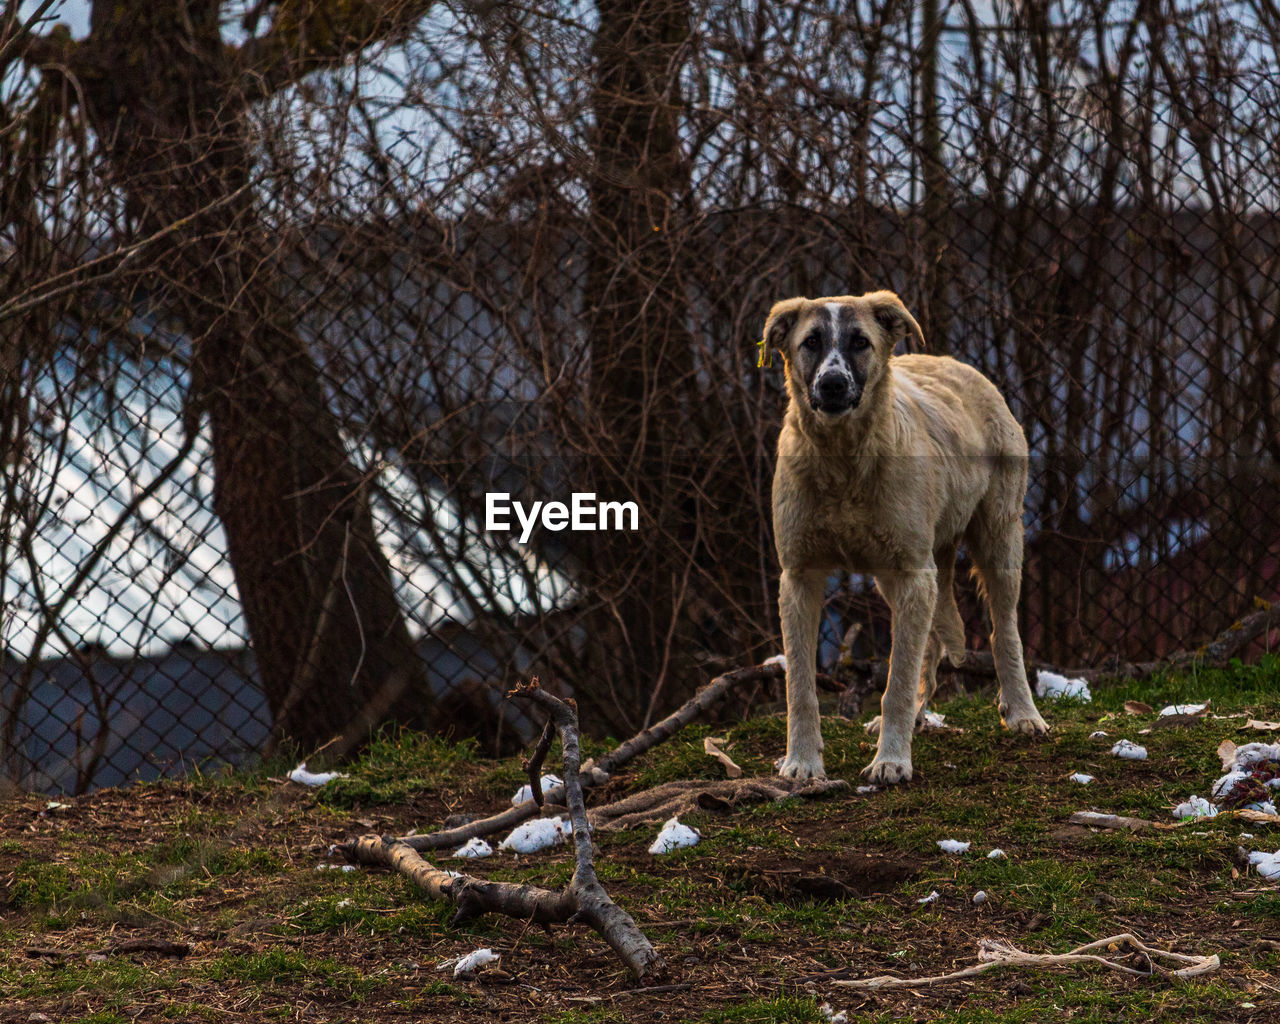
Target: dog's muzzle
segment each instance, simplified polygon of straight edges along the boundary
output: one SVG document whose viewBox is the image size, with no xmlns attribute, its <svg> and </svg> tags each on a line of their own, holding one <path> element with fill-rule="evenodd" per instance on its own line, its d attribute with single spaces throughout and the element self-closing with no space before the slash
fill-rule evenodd
<svg viewBox="0 0 1280 1024">
<path fill-rule="evenodd" d="M 810 403 L 815 410 L 830 415 L 838 415 L 852 409 L 858 402 L 861 390 L 850 375 L 832 372 L 823 374 L 816 378 L 810 390 Z"/>
</svg>

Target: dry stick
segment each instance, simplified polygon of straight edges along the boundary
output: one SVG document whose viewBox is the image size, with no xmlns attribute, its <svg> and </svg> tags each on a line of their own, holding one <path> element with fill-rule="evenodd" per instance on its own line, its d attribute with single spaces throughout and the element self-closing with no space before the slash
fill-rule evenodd
<svg viewBox="0 0 1280 1024">
<path fill-rule="evenodd" d="M 1164 669 L 1183 667 L 1194 663 L 1209 667 L 1222 667 L 1250 642 L 1271 629 L 1280 626 L 1280 603 L 1268 605 L 1236 622 L 1225 630 L 1212 642 L 1196 650 L 1180 650 L 1160 660 L 1141 662 L 1120 662 L 1089 668 L 1063 668 L 1039 662 L 1027 666 L 1032 669 L 1052 671 L 1073 678 L 1082 678 L 1089 682 L 1104 678 L 1146 678 Z M 988 677 L 995 677 L 994 662 L 990 653 L 969 651 L 958 666 L 944 658 L 938 666 L 938 673 Z M 887 679 L 888 663 L 880 660 L 857 659 L 844 661 L 841 667 L 844 672 L 882 683 Z"/>
<path fill-rule="evenodd" d="M 591 825 L 598 830 L 621 830 L 660 821 L 699 809 L 730 810 L 740 804 L 779 801 L 789 798 L 812 799 L 849 789 L 848 781 L 838 779 L 791 780 L 778 777 L 767 779 L 708 780 L 678 780 L 659 785 L 609 804 L 592 808 L 588 815 Z"/>
<path fill-rule="evenodd" d="M 546 724 L 531 756 L 524 764 L 529 777 L 532 800 L 540 809 L 544 803 L 544 796 L 541 783 L 541 771 L 544 760 L 550 749 L 556 730 L 554 721 L 549 719 Z"/>
<path fill-rule="evenodd" d="M 582 787 L 588 789 L 607 781 L 608 775 L 670 737 L 724 698 L 736 685 L 783 678 L 785 670 L 777 663 L 736 669 L 716 677 L 676 712 L 621 744 L 594 763 L 589 761 L 583 766 Z M 489 836 L 509 829 L 539 814 L 539 805 L 532 799 L 486 818 L 452 829 L 401 838 L 410 848 L 420 851 L 455 848 L 473 838 Z M 559 785 L 545 794 L 545 801 L 557 805 L 565 801 L 565 788 Z M 357 860 L 359 851 L 356 844 L 346 844 L 338 848 L 348 859 Z"/>
<path fill-rule="evenodd" d="M 1034 954 L 1023 951 L 1003 940 L 980 940 L 979 948 L 980 963 L 949 974 L 916 979 L 881 976 L 859 980 L 834 980 L 836 986 L 879 990 L 887 988 L 935 985 L 963 979 L 1001 967 L 1063 967 L 1092 962 L 1133 976 L 1146 977 L 1154 974 L 1179 978 L 1191 977 L 1217 969 L 1220 965 L 1219 955 L 1195 956 L 1175 953 L 1147 945 L 1129 932 L 1083 945 L 1065 954 Z M 1107 949 L 1113 945 L 1128 944 L 1145 956 L 1149 969 L 1139 970 L 1092 953 L 1093 949 Z M 1158 958 L 1188 965 L 1179 969 L 1170 969 L 1158 963 Z"/>
<path fill-rule="evenodd" d="M 580 759 L 576 712 L 568 704 L 538 688 L 535 683 L 522 686 L 512 693 L 534 701 L 548 710 L 561 739 L 564 765 L 564 788 L 573 829 L 576 865 L 569 887 L 558 892 L 529 885 L 487 881 L 464 875 L 456 876 L 433 866 L 406 842 L 388 837 L 364 836 L 350 845 L 352 858 L 366 864 L 382 864 L 402 874 L 432 898 L 457 904 L 455 923 L 493 912 L 543 924 L 582 920 L 602 935 L 638 980 L 651 980 L 665 971 L 665 963 L 628 914 L 614 903 L 596 877 L 593 864 L 593 851 L 579 775 Z"/>
</svg>

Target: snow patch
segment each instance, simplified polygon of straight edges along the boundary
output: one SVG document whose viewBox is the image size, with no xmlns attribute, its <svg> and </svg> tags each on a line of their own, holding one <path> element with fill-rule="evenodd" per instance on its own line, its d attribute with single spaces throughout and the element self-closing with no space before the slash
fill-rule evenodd
<svg viewBox="0 0 1280 1024">
<path fill-rule="evenodd" d="M 666 822 L 648 851 L 652 854 L 659 855 L 668 853 L 680 848 L 691 847 L 697 844 L 700 839 L 700 834 L 697 830 L 682 824 L 678 821 L 678 817 L 673 817 Z"/>
<path fill-rule="evenodd" d="M 1037 673 L 1036 694 L 1042 698 L 1053 699 L 1072 698 L 1087 702 L 1091 701 L 1091 694 L 1087 681 L 1082 678 L 1069 679 L 1057 673 L 1040 669 Z"/>
</svg>

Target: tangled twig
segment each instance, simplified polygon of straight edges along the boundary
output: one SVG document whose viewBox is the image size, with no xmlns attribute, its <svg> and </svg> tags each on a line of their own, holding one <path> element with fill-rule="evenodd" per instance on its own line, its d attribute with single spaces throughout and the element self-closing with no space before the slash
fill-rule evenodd
<svg viewBox="0 0 1280 1024">
<path fill-rule="evenodd" d="M 1121 934 L 1089 943 L 1062 954 L 1035 954 L 1021 950 L 1004 940 L 982 939 L 979 943 L 979 963 L 952 973 L 918 979 L 883 976 L 857 980 L 835 980 L 833 984 L 846 987 L 876 990 L 899 987 L 918 987 L 944 984 L 971 977 L 1002 967 L 1057 968 L 1091 963 L 1134 976 L 1145 977 L 1154 975 L 1178 978 L 1188 978 L 1215 970 L 1221 965 L 1219 955 L 1199 956 L 1180 954 L 1148 945 L 1131 933 Z M 1127 951 L 1137 955 L 1142 966 L 1133 967 L 1097 954 L 1098 949 L 1118 954 Z M 1185 965 L 1176 969 L 1165 966 L 1160 960 Z"/>
</svg>

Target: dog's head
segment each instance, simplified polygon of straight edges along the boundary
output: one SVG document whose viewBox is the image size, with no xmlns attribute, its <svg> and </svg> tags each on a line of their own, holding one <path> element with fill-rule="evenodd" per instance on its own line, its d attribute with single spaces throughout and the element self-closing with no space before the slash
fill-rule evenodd
<svg viewBox="0 0 1280 1024">
<path fill-rule="evenodd" d="M 923 350 L 924 341 L 920 326 L 893 292 L 880 291 L 858 296 L 844 296 L 813 299 L 798 297 L 775 303 L 768 316 L 764 337 L 766 346 L 778 349 L 783 355 L 789 391 L 794 401 L 806 403 L 820 420 L 827 421 L 855 414 L 880 381 L 897 342 L 906 339 L 909 352 Z"/>
</svg>

